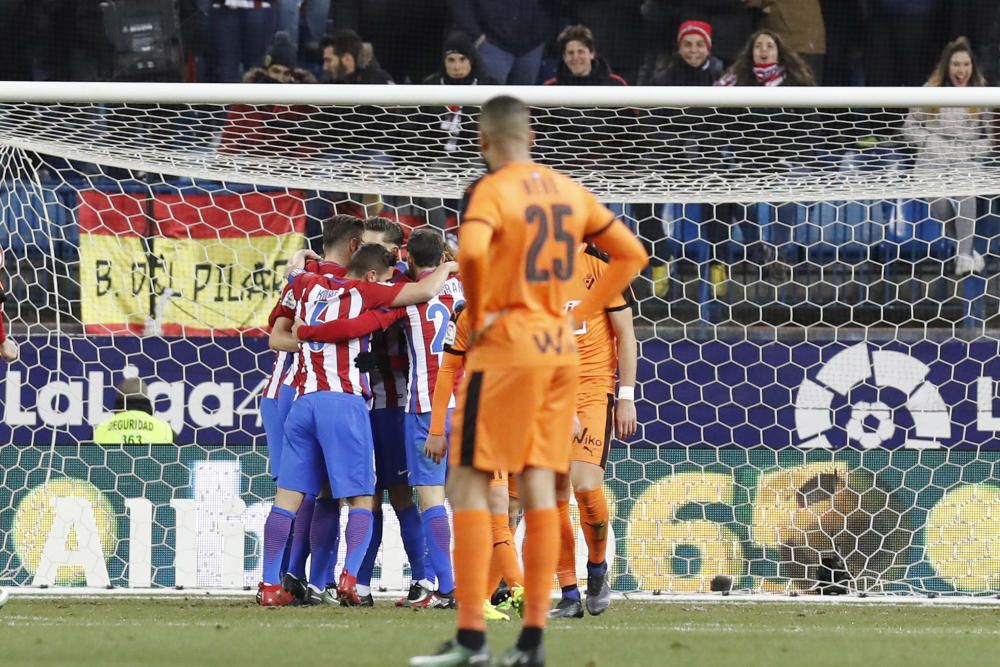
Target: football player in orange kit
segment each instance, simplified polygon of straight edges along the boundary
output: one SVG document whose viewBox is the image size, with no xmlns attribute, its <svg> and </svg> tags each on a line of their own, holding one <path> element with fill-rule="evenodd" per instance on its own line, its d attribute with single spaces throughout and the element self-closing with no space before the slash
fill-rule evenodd
<svg viewBox="0 0 1000 667">
<path fill-rule="evenodd" d="M 641 244 L 622 222 L 582 186 L 549 168 L 532 162 L 529 112 L 524 102 L 504 95 L 486 102 L 480 114 L 480 145 L 490 171 L 465 193 L 459 251 L 470 331 L 465 371 L 452 424 L 448 493 L 454 512 L 456 595 L 458 606 L 458 634 L 434 655 L 413 657 L 411 666 L 488 665 L 482 602 L 488 595 L 488 573 L 492 541 L 488 494 L 489 479 L 496 469 L 519 473 L 526 534 L 524 549 L 525 577 L 524 627 L 516 645 L 492 664 L 527 667 L 545 665 L 542 637 L 549 606 L 549 593 L 558 558 L 559 528 L 555 486 L 556 475 L 568 473 L 576 402 L 577 376 L 576 321 L 585 321 L 609 305 L 644 267 L 649 259 Z M 586 240 L 600 246 L 610 257 L 605 273 L 568 317 L 565 311 L 580 243 Z"/>
<path fill-rule="evenodd" d="M 576 331 L 579 356 L 579 381 L 576 410 L 577 421 L 571 456 L 570 475 L 558 477 L 557 498 L 561 528 L 560 554 L 557 573 L 563 597 L 549 616 L 580 618 L 585 614 L 577 586 L 575 536 L 569 513 L 570 484 L 577 500 L 581 525 L 588 546 L 587 609 L 593 616 L 604 612 L 610 604 L 611 594 L 605 558 L 609 512 L 603 488 L 604 475 L 613 430 L 619 439 L 629 439 L 637 429 L 634 393 L 637 365 L 637 348 L 629 300 L 621 296 L 607 306 L 604 311 L 583 322 Z M 576 265 L 577 271 L 567 308 L 572 308 L 600 278 L 607 266 L 601 253 L 593 247 L 582 248 Z M 617 403 L 614 394 L 616 370 L 619 378 Z"/>
<path fill-rule="evenodd" d="M 425 444 L 425 454 L 436 462 L 443 458 L 447 450 L 446 433 L 446 419 L 448 408 L 456 383 L 464 373 L 464 360 L 468 338 L 468 318 L 462 318 L 462 310 L 456 310 L 449 323 L 444 341 L 444 356 L 438 373 L 433 395 L 432 411 L 429 435 Z M 490 478 L 488 503 L 491 516 L 493 547 L 490 564 L 489 586 L 491 590 L 503 579 L 512 590 L 523 586 L 523 577 L 508 517 L 508 475 L 503 471 L 498 471 Z M 496 610 L 484 606 L 486 613 L 498 618 Z M 493 606 L 486 600 L 485 605 Z"/>
</svg>

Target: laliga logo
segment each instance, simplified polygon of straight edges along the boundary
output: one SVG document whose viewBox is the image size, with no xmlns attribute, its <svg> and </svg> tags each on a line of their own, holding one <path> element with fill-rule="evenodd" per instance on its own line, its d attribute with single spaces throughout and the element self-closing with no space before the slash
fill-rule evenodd
<svg viewBox="0 0 1000 667">
<path fill-rule="evenodd" d="M 870 352 L 867 343 L 859 343 L 834 355 L 815 376 L 815 381 L 805 378 L 799 388 L 795 403 L 795 424 L 801 447 L 807 449 L 831 449 L 832 445 L 825 434 L 833 428 L 833 403 L 837 395 L 847 400 L 852 390 L 863 383 L 874 386 L 880 395 L 883 390 L 896 390 L 907 398 L 902 406 L 908 411 L 913 423 L 903 444 L 908 449 L 930 449 L 940 447 L 940 440 L 952 437 L 950 413 L 936 385 L 926 379 L 930 369 L 927 365 L 904 353 L 877 349 Z M 897 428 L 893 409 L 880 400 L 858 400 L 850 406 L 850 417 L 846 425 L 847 439 L 866 449 L 874 449 L 893 438 Z"/>
</svg>

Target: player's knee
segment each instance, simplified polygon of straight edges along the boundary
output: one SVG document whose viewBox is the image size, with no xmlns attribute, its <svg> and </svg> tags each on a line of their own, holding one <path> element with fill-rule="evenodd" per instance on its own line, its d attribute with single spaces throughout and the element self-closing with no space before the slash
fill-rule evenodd
<svg viewBox="0 0 1000 667">
<path fill-rule="evenodd" d="M 521 485 L 520 489 L 522 504 L 526 510 L 554 508 L 556 504 L 555 479 L 555 473 L 552 469 L 534 467 L 525 469 L 521 477 Z"/>
<path fill-rule="evenodd" d="M 447 485 L 447 496 L 455 510 L 478 509 L 488 509 L 487 495 L 488 477 L 485 473 L 466 466 L 459 466 L 451 469 Z"/>
<path fill-rule="evenodd" d="M 572 461 L 569 479 L 575 492 L 586 492 L 596 490 L 602 486 L 604 478 L 604 470 L 599 466 L 589 463 L 578 461 Z"/>
<path fill-rule="evenodd" d="M 350 509 L 366 509 L 370 511 L 374 508 L 374 500 L 372 496 L 354 496 L 346 499 L 347 504 Z"/>
<path fill-rule="evenodd" d="M 444 503 L 445 495 L 445 490 L 443 486 L 420 486 L 416 488 L 420 509 L 424 510 Z"/>
<path fill-rule="evenodd" d="M 302 502 L 304 495 L 300 492 L 284 489 L 279 487 L 276 491 L 274 505 L 280 508 L 292 512 L 297 512 Z"/>
</svg>

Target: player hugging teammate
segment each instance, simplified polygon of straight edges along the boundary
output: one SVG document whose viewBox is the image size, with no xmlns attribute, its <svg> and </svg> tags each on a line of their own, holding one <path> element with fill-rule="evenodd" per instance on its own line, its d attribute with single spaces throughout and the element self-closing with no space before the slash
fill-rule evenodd
<svg viewBox="0 0 1000 667">
<path fill-rule="evenodd" d="M 454 607 L 449 524 L 444 505 L 445 461 L 433 461 L 422 454 L 430 418 L 430 400 L 448 321 L 464 299 L 460 282 L 447 274 L 455 269 L 454 261 L 443 264 L 444 246 L 440 233 L 429 230 L 414 231 L 408 243 L 409 265 L 397 263 L 403 232 L 396 223 L 379 217 L 363 222 L 349 216 L 335 216 L 324 224 L 324 260 L 304 262 L 305 253 L 298 253 L 291 264 L 297 267 L 272 316 L 272 345 L 280 355 L 274 369 L 299 391 L 283 430 L 276 422 L 281 415 L 268 393 L 262 407 L 266 420 L 273 475 L 279 488 L 275 507 L 265 526 L 265 570 L 257 601 L 267 606 L 298 602 L 372 606 L 369 586 L 382 531 L 381 496 L 386 489 L 398 517 L 413 579 L 409 594 L 398 606 Z M 338 397 L 320 394 L 328 410 L 305 431 L 294 408 L 305 395 L 319 391 L 371 398 L 371 414 L 358 435 L 357 413 L 332 415 Z M 312 448 L 310 466 L 320 453 L 328 473 L 324 480 L 302 479 L 283 458 L 308 447 Z M 366 486 L 345 484 L 342 478 L 366 468 L 367 439 L 374 454 L 377 500 L 367 494 L 343 495 Z M 331 572 L 336 562 L 341 498 L 351 507 L 346 534 L 348 555 L 338 583 Z M 371 247 L 379 247 L 390 264 L 369 277 L 340 268 L 375 252 Z M 343 304 L 351 290 L 347 282 L 373 283 L 383 281 L 400 291 L 401 299 L 384 303 L 366 299 L 385 285 L 355 285 L 362 298 Z M 327 288 L 314 303 L 304 303 L 305 292 L 296 291 L 296 283 L 313 284 L 319 276 L 328 279 Z M 282 350 L 296 350 L 291 370 L 281 364 Z M 313 552 L 308 586 L 305 581 L 305 556 Z M 416 489 L 422 513 L 412 503 L 411 487 Z M 290 521 L 290 537 L 281 542 Z M 321 353 L 327 360 L 325 366 L 318 364 Z M 267 389 L 280 382 L 272 377 Z M 298 510 L 290 517 L 299 496 Z"/>
</svg>

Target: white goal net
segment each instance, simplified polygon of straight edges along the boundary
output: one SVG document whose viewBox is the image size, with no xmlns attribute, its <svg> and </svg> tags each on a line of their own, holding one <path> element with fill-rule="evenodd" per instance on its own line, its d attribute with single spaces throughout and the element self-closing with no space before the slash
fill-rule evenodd
<svg viewBox="0 0 1000 667">
<path fill-rule="evenodd" d="M 693 593 L 726 586 L 754 592 L 1000 594 L 1000 431 L 997 254 L 994 239 L 1000 231 L 1000 156 L 993 90 L 683 89 L 563 90 L 549 87 L 513 90 L 533 107 L 536 158 L 583 181 L 632 226 L 652 255 L 651 265 L 633 286 L 640 351 L 637 437 L 611 447 L 606 488 L 612 507 L 611 573 L 618 592 Z M 262 526 L 274 491 L 257 403 L 273 358 L 263 334 L 289 255 L 298 248 L 318 245 L 322 220 L 335 213 L 388 216 L 409 229 L 429 225 L 457 234 L 463 190 L 484 170 L 477 150 L 476 107 L 502 89 L 414 87 L 0 84 L 0 246 L 5 260 L 3 320 L 21 355 L 0 372 L 0 585 L 241 588 L 260 580 Z M 121 380 L 137 376 L 176 438 L 174 446 L 92 445 L 93 427 L 108 417 Z M 403 588 L 409 571 L 390 506 L 375 581 L 384 588 Z"/>
</svg>

